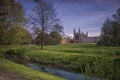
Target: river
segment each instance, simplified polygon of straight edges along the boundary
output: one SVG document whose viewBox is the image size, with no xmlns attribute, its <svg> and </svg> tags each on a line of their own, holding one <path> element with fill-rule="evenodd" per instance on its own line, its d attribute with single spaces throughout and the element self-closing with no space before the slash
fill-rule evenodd
<svg viewBox="0 0 120 80">
<path fill-rule="evenodd" d="M 65 78 L 67 80 L 102 80 L 98 78 L 92 78 L 88 76 L 86 76 L 82 74 L 75 73 L 63 70 L 60 70 L 52 68 L 47 68 L 34 64 L 31 63 L 27 65 L 29 67 L 35 70 L 41 71 L 54 75 Z"/>
</svg>

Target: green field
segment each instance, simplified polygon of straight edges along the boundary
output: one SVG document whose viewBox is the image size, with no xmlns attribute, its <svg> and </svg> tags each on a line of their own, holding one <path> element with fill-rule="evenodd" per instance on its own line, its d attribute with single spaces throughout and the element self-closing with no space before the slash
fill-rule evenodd
<svg viewBox="0 0 120 80">
<path fill-rule="evenodd" d="M 31 45 L 23 46 L 18 46 L 16 47 L 12 46 L 13 49 L 18 50 L 24 51 L 24 56 L 22 58 L 18 58 L 17 62 L 18 61 L 31 62 L 46 66 L 51 67 L 68 70 L 71 71 L 78 72 L 86 75 L 99 77 L 99 78 L 103 79 L 102 78 L 110 80 L 118 80 L 120 79 L 119 74 L 120 76 L 120 47 L 113 47 L 97 46 L 94 44 L 66 44 L 64 45 L 55 45 L 45 46 L 43 51 L 40 48 L 40 46 Z M 4 47 L 5 49 L 5 46 Z M 8 49 L 8 46 L 7 47 Z"/>
</svg>

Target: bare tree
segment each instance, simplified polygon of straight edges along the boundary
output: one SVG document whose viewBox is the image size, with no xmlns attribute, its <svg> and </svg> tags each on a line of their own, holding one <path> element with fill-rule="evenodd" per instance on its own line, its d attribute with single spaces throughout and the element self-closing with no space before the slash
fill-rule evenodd
<svg viewBox="0 0 120 80">
<path fill-rule="evenodd" d="M 42 41 L 41 39 L 42 42 L 41 49 L 43 49 L 44 43 L 44 33 L 49 31 L 49 30 L 54 24 L 58 19 L 56 17 L 56 13 L 52 3 L 51 3 L 46 0 L 34 0 L 35 2 L 35 6 L 32 14 L 29 19 L 29 23 L 30 22 L 33 24 L 34 28 L 38 35 L 39 34 L 41 33 L 42 34 L 41 37 Z"/>
</svg>

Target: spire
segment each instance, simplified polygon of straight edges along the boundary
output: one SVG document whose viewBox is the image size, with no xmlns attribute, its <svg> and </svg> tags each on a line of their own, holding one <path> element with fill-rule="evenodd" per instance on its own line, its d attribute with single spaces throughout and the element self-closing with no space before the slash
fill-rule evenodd
<svg viewBox="0 0 120 80">
<path fill-rule="evenodd" d="M 88 37 L 88 32 L 86 32 L 86 37 Z"/>
<path fill-rule="evenodd" d="M 75 38 L 75 27 L 73 31 L 74 36 Z"/>
<path fill-rule="evenodd" d="M 75 29 L 74 27 L 73 33 L 75 34 Z"/>
<path fill-rule="evenodd" d="M 73 31 L 74 37 L 74 44 L 75 42 L 75 27 Z"/>
<path fill-rule="evenodd" d="M 79 27 L 79 42 L 80 44 L 80 39 L 81 35 L 80 37 L 81 32 Z"/>
<path fill-rule="evenodd" d="M 80 34 L 81 32 L 79 27 L 79 29 L 79 36 Z"/>
</svg>

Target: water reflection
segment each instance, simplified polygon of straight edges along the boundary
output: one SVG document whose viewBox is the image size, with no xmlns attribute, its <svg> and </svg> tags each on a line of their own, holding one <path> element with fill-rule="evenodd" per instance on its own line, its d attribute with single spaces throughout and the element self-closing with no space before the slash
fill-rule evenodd
<svg viewBox="0 0 120 80">
<path fill-rule="evenodd" d="M 67 80 L 100 80 L 102 79 L 94 78 L 93 78 L 80 74 L 67 71 L 54 69 L 52 68 L 45 68 L 41 66 L 34 64 L 28 64 L 28 68 L 29 67 L 33 69 L 46 72 L 50 74 L 51 74 L 65 78 Z"/>
</svg>

